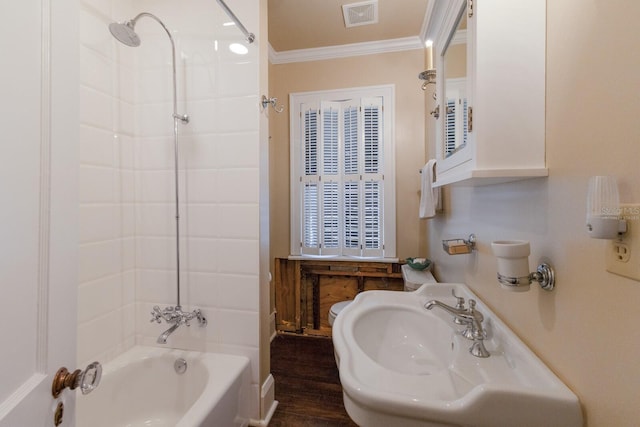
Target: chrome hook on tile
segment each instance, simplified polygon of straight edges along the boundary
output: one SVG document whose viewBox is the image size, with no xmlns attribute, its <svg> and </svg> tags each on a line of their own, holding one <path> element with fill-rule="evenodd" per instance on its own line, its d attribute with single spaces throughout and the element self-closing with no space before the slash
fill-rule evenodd
<svg viewBox="0 0 640 427">
<path fill-rule="evenodd" d="M 274 97 L 268 98 L 264 95 L 263 95 L 261 100 L 262 108 L 265 109 L 270 105 L 273 107 L 276 112 L 277 113 L 281 113 L 285 110 L 283 105 L 277 106 L 277 98 Z"/>
</svg>

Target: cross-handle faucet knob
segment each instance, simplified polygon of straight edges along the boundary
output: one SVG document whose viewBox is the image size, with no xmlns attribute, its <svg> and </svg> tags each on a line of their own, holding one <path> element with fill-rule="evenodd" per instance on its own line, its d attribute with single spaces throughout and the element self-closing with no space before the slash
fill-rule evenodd
<svg viewBox="0 0 640 427">
<path fill-rule="evenodd" d="M 152 317 L 151 317 L 150 321 L 152 324 L 155 320 L 156 323 L 161 323 L 162 314 L 159 307 L 157 305 L 153 307 L 153 311 L 150 313 Z"/>
</svg>

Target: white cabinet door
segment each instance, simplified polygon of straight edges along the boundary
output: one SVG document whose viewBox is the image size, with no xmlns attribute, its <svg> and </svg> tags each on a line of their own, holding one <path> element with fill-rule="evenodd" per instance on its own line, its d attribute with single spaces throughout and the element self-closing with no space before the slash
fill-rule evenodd
<svg viewBox="0 0 640 427">
<path fill-rule="evenodd" d="M 74 392 L 65 391 L 57 400 L 51 396 L 52 375 L 63 365 L 75 370 L 76 337 L 77 237 L 77 161 L 78 121 L 77 4 L 71 0 L 24 0 L 0 2 L 0 15 L 4 18 L 0 30 L 0 57 L 2 62 L 0 84 L 0 322 L 2 326 L 2 342 L 0 346 L 0 427 L 30 427 L 53 426 L 54 411 L 60 401 L 64 403 L 63 426 L 74 426 Z"/>
</svg>

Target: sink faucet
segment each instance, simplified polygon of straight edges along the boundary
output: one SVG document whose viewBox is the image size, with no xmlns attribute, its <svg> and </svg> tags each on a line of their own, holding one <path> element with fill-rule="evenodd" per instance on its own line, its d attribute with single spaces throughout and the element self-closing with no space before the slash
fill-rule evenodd
<svg viewBox="0 0 640 427">
<path fill-rule="evenodd" d="M 461 297 L 456 297 L 458 302 L 455 308 L 436 300 L 431 300 L 426 302 L 424 307 L 430 311 L 434 307 L 441 308 L 454 316 L 454 322 L 469 326 L 462 334 L 467 339 L 473 340 L 473 343 L 469 350 L 472 355 L 476 357 L 486 358 L 490 356 L 484 345 L 485 333 L 482 324 L 484 317 L 479 311 L 475 309 L 476 301 L 470 298 L 468 308 L 464 308 L 464 301 Z"/>
<path fill-rule="evenodd" d="M 185 324 L 186 326 L 190 326 L 190 321 L 196 318 L 201 327 L 208 325 L 206 319 L 199 309 L 197 309 L 191 312 L 184 312 L 179 305 L 174 307 L 170 306 L 161 310 L 158 306 L 154 306 L 151 315 L 151 322 L 161 323 L 163 318 L 168 324 L 171 324 L 171 327 L 165 331 L 158 337 L 157 342 L 159 344 L 166 344 L 167 339 L 180 325 Z"/>
</svg>

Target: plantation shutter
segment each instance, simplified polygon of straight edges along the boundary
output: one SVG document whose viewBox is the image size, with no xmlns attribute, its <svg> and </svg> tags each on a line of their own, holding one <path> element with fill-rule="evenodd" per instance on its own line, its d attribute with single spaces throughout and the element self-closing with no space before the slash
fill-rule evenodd
<svg viewBox="0 0 640 427">
<path fill-rule="evenodd" d="M 319 186 L 320 176 L 319 172 L 320 158 L 318 141 L 319 137 L 319 123 L 320 110 L 318 104 L 302 104 L 301 109 L 302 122 L 301 139 L 303 144 L 302 159 L 304 165 L 302 169 L 303 173 L 300 178 L 301 204 L 301 254 L 320 254 L 320 211 L 319 200 L 320 190 Z"/>
<path fill-rule="evenodd" d="M 446 103 L 445 126 L 445 146 L 444 151 L 445 157 L 449 156 L 455 151 L 456 147 L 456 98 L 448 98 Z"/>
<path fill-rule="evenodd" d="M 303 166 L 301 170 L 299 193 L 301 205 L 300 238 L 300 254 L 305 255 L 384 257 L 384 159 L 383 106 L 382 97 L 349 99 L 341 101 L 322 101 L 318 103 L 301 104 L 300 118 Z"/>
<path fill-rule="evenodd" d="M 362 105 L 364 142 L 363 150 L 364 158 L 364 168 L 362 176 L 362 195 L 364 211 L 363 221 L 363 237 L 362 256 L 370 257 L 377 256 L 382 257 L 384 253 L 383 216 L 383 189 L 384 185 L 383 164 L 383 153 L 382 98 L 368 98 L 363 100 Z"/>
<path fill-rule="evenodd" d="M 340 242 L 340 198 L 340 165 L 339 156 L 341 139 L 340 134 L 341 130 L 340 117 L 341 106 L 339 102 L 332 102 L 322 101 L 321 106 L 321 115 L 322 123 L 320 135 L 320 139 L 322 146 L 322 174 L 320 178 L 321 188 L 321 237 L 321 247 L 320 254 L 325 255 L 340 255 L 341 251 Z"/>
</svg>

